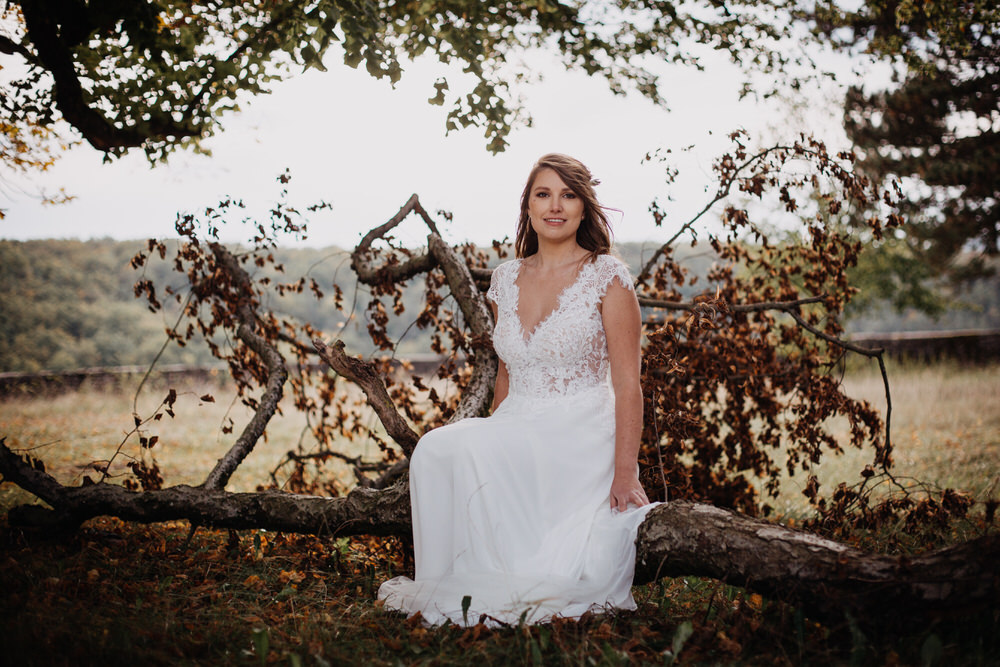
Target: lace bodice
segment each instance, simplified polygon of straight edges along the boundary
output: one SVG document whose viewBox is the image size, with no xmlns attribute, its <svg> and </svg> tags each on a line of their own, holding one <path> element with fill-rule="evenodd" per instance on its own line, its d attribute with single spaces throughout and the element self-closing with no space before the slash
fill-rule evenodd
<svg viewBox="0 0 1000 667">
<path fill-rule="evenodd" d="M 493 336 L 494 349 L 507 366 L 509 381 L 509 394 L 539 399 L 572 395 L 607 384 L 609 373 L 608 349 L 600 311 L 600 305 L 609 285 L 615 280 L 628 289 L 633 289 L 628 269 L 617 259 L 609 255 L 599 255 L 595 261 L 584 264 L 574 281 L 559 294 L 556 306 L 530 333 L 525 331 L 518 311 L 519 289 L 517 282 L 522 260 L 518 259 L 504 263 L 495 269 L 487 295 L 497 306 L 497 321 Z"/>
</svg>

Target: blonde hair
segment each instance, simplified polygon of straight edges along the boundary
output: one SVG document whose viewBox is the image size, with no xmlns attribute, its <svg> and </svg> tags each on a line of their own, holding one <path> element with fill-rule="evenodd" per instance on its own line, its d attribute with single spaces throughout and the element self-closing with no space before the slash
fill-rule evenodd
<svg viewBox="0 0 1000 667">
<path fill-rule="evenodd" d="M 522 259 L 538 252 L 538 237 L 531 225 L 528 211 L 531 190 L 540 171 L 544 169 L 553 169 L 573 193 L 584 202 L 584 213 L 576 235 L 576 241 L 583 248 L 589 251 L 591 260 L 602 254 L 609 254 L 612 243 L 612 233 L 607 215 L 597 199 L 594 187 L 599 181 L 594 179 L 589 169 L 578 160 L 567 155 L 551 153 L 543 156 L 536 162 L 531 171 L 521 197 L 520 213 L 515 236 L 515 256 Z"/>
</svg>

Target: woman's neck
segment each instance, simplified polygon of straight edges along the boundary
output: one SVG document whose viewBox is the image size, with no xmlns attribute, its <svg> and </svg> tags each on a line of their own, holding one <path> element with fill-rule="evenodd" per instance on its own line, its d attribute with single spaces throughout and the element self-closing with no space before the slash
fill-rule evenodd
<svg viewBox="0 0 1000 667">
<path fill-rule="evenodd" d="M 549 269 L 558 268 L 574 262 L 578 262 L 590 254 L 577 243 L 575 239 L 562 243 L 555 244 L 544 242 L 540 239 L 534 263 L 538 268 Z"/>
</svg>

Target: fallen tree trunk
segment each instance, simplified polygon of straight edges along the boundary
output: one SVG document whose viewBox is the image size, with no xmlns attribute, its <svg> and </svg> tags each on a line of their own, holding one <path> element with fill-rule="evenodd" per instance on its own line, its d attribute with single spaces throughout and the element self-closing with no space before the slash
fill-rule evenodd
<svg viewBox="0 0 1000 667">
<path fill-rule="evenodd" d="M 709 505 L 676 500 L 653 509 L 639 529 L 637 540 L 636 583 L 641 583 L 672 576 L 698 576 L 716 579 L 798 605 L 815 614 L 826 616 L 853 613 L 856 618 L 885 621 L 900 617 L 962 611 L 985 607 L 997 608 L 1000 601 L 1000 536 L 993 535 L 916 556 L 891 556 L 868 553 L 807 532 L 757 520 Z"/>
<path fill-rule="evenodd" d="M 916 557 L 900 557 L 871 554 L 804 532 L 750 518 L 705 504 L 676 501 L 653 508 L 640 528 L 637 539 L 636 582 L 641 583 L 672 576 L 699 576 L 713 578 L 797 605 L 815 617 L 843 617 L 845 610 L 872 623 L 890 619 L 904 609 L 907 617 L 1000 606 L 1000 537 L 992 536 Z M 344 497 L 328 498 L 279 492 L 233 493 L 201 487 L 177 486 L 157 491 L 133 492 L 105 483 L 76 487 L 66 487 L 0 443 L 0 475 L 42 498 L 52 509 L 28 505 L 9 512 L 11 524 L 76 525 L 96 516 L 109 515 L 143 523 L 185 519 L 196 525 L 238 529 L 261 528 L 275 531 L 340 536 L 363 534 L 409 536 L 411 529 L 407 477 L 383 490 L 357 488 Z"/>
<path fill-rule="evenodd" d="M 37 496 L 51 507 L 25 505 L 11 509 L 8 516 L 12 525 L 74 528 L 86 520 L 100 516 L 115 516 L 125 520 L 146 523 L 185 519 L 196 525 L 221 528 L 244 529 L 256 528 L 284 532 L 324 535 L 407 535 L 411 532 L 409 497 L 405 476 L 387 489 L 356 488 L 344 497 L 333 498 L 294 494 L 277 491 L 234 493 L 202 486 L 178 485 L 155 491 L 133 492 L 114 484 L 100 483 L 74 487 L 65 486 L 12 451 L 0 439 L 0 476 Z"/>
</svg>

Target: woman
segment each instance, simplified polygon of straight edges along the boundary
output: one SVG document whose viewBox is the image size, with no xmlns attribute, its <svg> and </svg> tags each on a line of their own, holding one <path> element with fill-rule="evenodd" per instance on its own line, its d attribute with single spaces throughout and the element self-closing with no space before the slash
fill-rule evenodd
<svg viewBox="0 0 1000 667">
<path fill-rule="evenodd" d="M 640 386 L 640 312 L 628 271 L 610 252 L 610 226 L 592 188 L 597 183 L 583 164 L 567 155 L 548 154 L 535 163 L 523 192 L 515 245 L 517 259 L 496 267 L 488 294 L 495 315 L 494 346 L 500 359 L 491 417 L 468 419 L 428 432 L 420 440 L 411 459 L 410 478 L 416 570 L 414 581 L 401 576 L 384 583 L 378 591 L 387 608 L 421 614 L 426 622 L 472 624 L 484 618 L 493 623 L 541 622 L 555 616 L 576 617 L 593 608 L 635 608 L 630 591 L 634 567 L 636 529 L 651 506 L 638 480 L 637 457 L 642 421 L 642 402 Z"/>
</svg>

